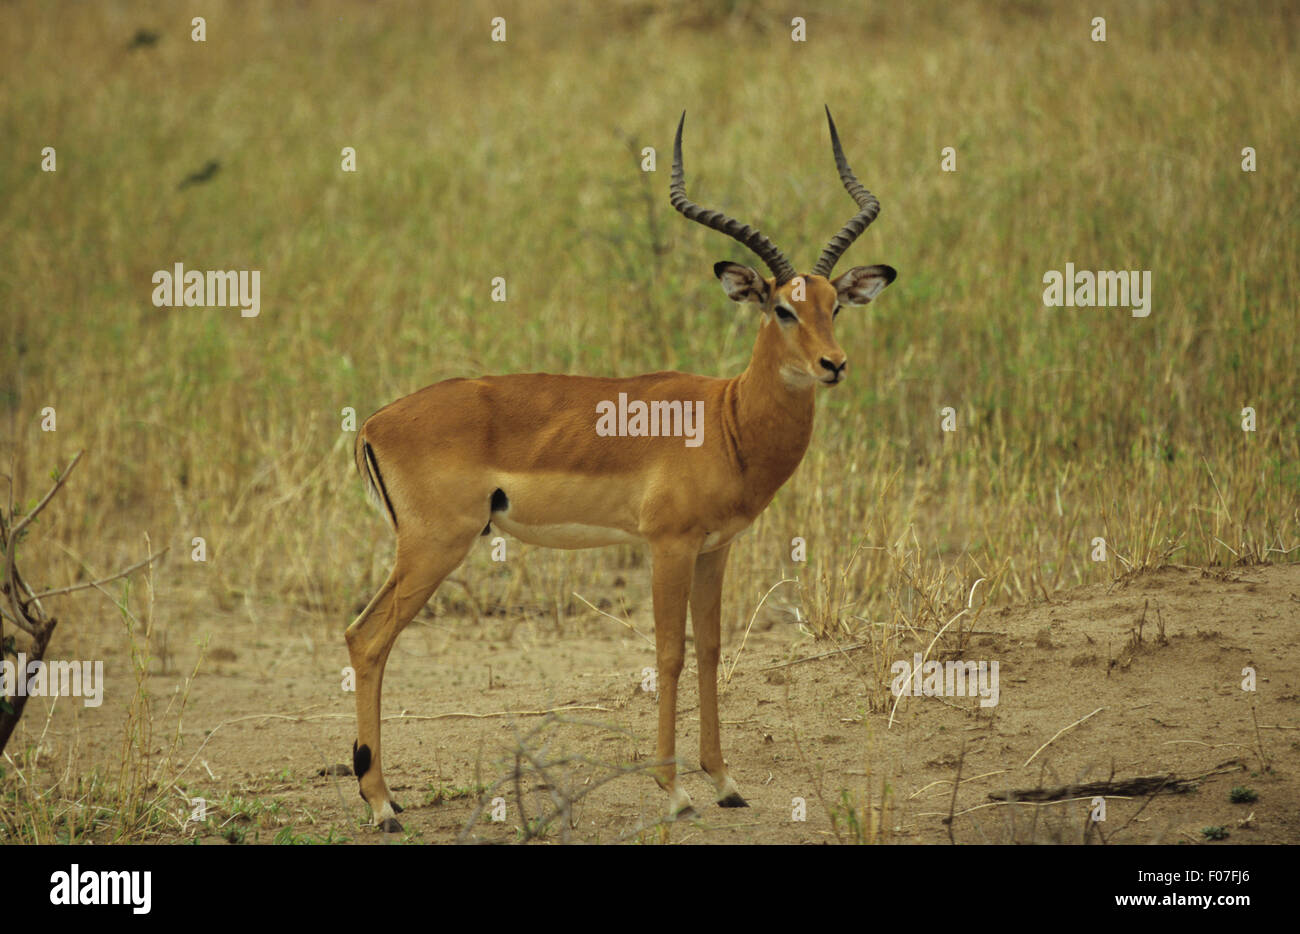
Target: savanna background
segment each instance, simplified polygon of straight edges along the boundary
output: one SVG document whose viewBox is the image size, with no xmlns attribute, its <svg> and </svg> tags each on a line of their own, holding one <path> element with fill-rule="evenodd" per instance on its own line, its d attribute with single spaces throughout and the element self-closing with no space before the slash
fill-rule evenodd
<svg viewBox="0 0 1300 934">
<path fill-rule="evenodd" d="M 667 3 L 19 2 L 0 3 L 0 451 L 21 516 L 79 449 L 84 460 L 16 549 L 24 576 L 41 591 L 90 581 L 170 547 L 147 571 L 48 601 L 60 624 L 49 657 L 106 660 L 105 705 L 34 699 L 0 761 L 0 839 L 7 841 L 380 842 L 345 764 L 354 734 L 342 631 L 388 573 L 392 536 L 362 497 L 343 409 L 363 417 L 394 398 L 446 377 L 529 371 L 621 375 L 666 368 L 733 376 L 747 363 L 757 315 L 726 300 L 710 270 L 715 259 L 755 262 L 740 246 L 673 213 L 667 198 L 673 128 L 682 109 L 690 196 L 760 226 L 804 269 L 855 208 L 835 177 L 821 105 L 832 107 L 850 162 L 884 209 L 839 265 L 891 263 L 900 277 L 874 304 L 839 316 L 849 380 L 823 397 L 805 463 L 732 553 L 724 601 L 724 751 L 753 809 L 661 825 L 662 795 L 642 773 L 654 748 L 647 555 L 633 547 L 557 553 L 508 542 L 508 561 L 492 562 L 487 538 L 398 642 L 385 684 L 385 766 L 411 840 L 495 839 L 687 841 L 1299 841 L 1300 491 L 1296 334 L 1300 10 L 1281 3 Z M 890 664 L 914 653 L 1002 662 L 1001 704 L 891 696 Z M 260 269 L 262 312 L 153 306 L 151 275 L 180 261 L 189 269 Z M 1043 273 L 1076 268 L 1152 270 L 1151 312 L 1042 306 Z M 1108 797 L 1108 820 L 1089 822 L 1088 799 L 1009 805 L 989 793 L 1155 773 L 1202 780 L 1193 792 Z M 678 748 L 694 767 L 694 675 L 684 677 Z M 508 799 L 504 823 L 477 815 L 484 793 Z M 6 652 L 22 651 L 25 637 L 6 624 Z M 206 17 L 206 42 L 191 41 L 191 16 Z M 1240 690 L 1244 667 L 1259 669 L 1257 691 Z M 356 147 L 358 171 L 340 171 L 345 146 Z M 45 146 L 57 149 L 57 172 L 40 171 Z M 805 18 L 807 42 L 791 41 L 792 17 Z M 506 42 L 490 41 L 494 16 L 506 18 Z M 506 277 L 508 301 L 491 301 L 495 276 Z"/>
</svg>

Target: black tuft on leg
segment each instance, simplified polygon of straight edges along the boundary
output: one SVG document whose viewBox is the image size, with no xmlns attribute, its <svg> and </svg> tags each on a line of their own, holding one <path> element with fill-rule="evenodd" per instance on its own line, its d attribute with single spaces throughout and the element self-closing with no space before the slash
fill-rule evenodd
<svg viewBox="0 0 1300 934">
<path fill-rule="evenodd" d="M 357 743 L 354 739 L 353 760 L 353 771 L 359 781 L 369 769 L 371 762 L 371 752 L 368 745 L 362 745 L 358 747 Z"/>
</svg>

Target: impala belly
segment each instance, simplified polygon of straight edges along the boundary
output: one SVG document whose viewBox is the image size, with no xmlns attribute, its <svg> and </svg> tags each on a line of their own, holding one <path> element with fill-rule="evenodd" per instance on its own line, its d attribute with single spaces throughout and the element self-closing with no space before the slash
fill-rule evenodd
<svg viewBox="0 0 1300 934">
<path fill-rule="evenodd" d="M 623 544 L 644 544 L 650 541 L 641 523 L 648 521 L 653 529 L 659 507 L 639 505 L 628 501 L 625 486 L 617 477 L 575 477 L 571 475 L 527 476 L 501 473 L 493 477 L 500 485 L 491 502 L 490 525 L 526 543 L 550 548 L 577 549 Z M 752 523 L 752 518 L 743 514 L 705 526 L 701 550 L 709 551 L 725 545 Z"/>
<path fill-rule="evenodd" d="M 702 548 L 705 552 L 728 542 L 733 538 L 735 533 L 724 537 L 724 533 L 720 532 L 711 532 L 706 536 Z"/>
<path fill-rule="evenodd" d="M 751 525 L 751 520 L 743 517 L 725 524 L 720 530 L 712 531 L 707 534 L 701 547 L 702 551 L 706 552 L 727 544 Z"/>
<path fill-rule="evenodd" d="M 544 524 L 529 524 L 515 521 L 506 513 L 494 513 L 491 520 L 493 525 L 523 542 L 544 547 L 564 549 L 577 549 L 618 544 L 635 544 L 644 542 L 643 538 L 619 529 L 573 522 Z"/>
<path fill-rule="evenodd" d="M 577 549 L 620 544 L 638 544 L 646 540 L 637 533 L 636 512 L 628 505 L 617 480 L 559 474 L 526 476 L 502 473 L 498 478 L 501 495 L 493 497 L 490 524 L 526 543 L 552 548 Z"/>
<path fill-rule="evenodd" d="M 641 536 L 618 529 L 577 523 L 529 524 L 513 521 L 505 512 L 492 515 L 492 525 L 523 542 L 544 547 L 563 549 L 579 549 L 620 544 L 644 544 L 647 540 Z M 741 527 L 709 532 L 702 543 L 701 551 L 709 551 L 726 544 L 747 527 L 748 523 Z"/>
</svg>

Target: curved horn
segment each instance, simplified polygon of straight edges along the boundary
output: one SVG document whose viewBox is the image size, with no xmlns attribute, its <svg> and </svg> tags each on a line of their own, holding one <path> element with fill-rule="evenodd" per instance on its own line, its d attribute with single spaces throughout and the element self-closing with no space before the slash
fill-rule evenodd
<svg viewBox="0 0 1300 934">
<path fill-rule="evenodd" d="M 767 265 L 774 275 L 777 287 L 796 277 L 795 269 L 779 248 L 767 237 L 758 230 L 716 211 L 707 210 L 692 202 L 686 197 L 682 161 L 682 134 L 685 115 L 684 111 L 676 132 L 670 198 L 672 206 L 687 218 L 734 238 L 752 251 Z"/>
<path fill-rule="evenodd" d="M 841 255 L 876 218 L 880 209 L 879 201 L 859 182 L 849 165 L 843 152 L 834 122 L 827 106 L 826 111 L 836 165 L 844 186 L 861 210 L 844 225 L 840 232 L 831 238 L 812 270 L 813 274 L 828 277 Z"/>
</svg>

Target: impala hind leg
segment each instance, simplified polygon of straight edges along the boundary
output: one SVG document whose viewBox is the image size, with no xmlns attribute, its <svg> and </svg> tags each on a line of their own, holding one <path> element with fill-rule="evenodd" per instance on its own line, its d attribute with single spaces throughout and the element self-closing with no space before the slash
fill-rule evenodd
<svg viewBox="0 0 1300 934">
<path fill-rule="evenodd" d="M 472 532 L 443 543 L 424 542 L 417 548 L 399 536 L 396 565 L 381 589 L 345 633 L 351 663 L 356 675 L 357 736 L 353 749 L 354 772 L 358 779 L 361 794 L 371 808 L 375 823 L 387 832 L 400 832 L 401 826 L 394 815 L 401 810 L 392 800 L 382 774 L 380 738 L 381 689 L 385 665 L 397 637 L 424 605 L 445 577 L 461 563 L 480 530 L 477 524 Z"/>
<path fill-rule="evenodd" d="M 675 750 L 676 705 L 679 677 L 684 663 L 686 619 L 696 555 L 695 550 L 669 546 L 652 547 L 652 583 L 659 696 L 658 709 L 657 759 L 656 780 L 669 794 L 669 813 L 674 816 L 696 817 L 689 794 L 679 784 L 676 767 Z"/>
<path fill-rule="evenodd" d="M 719 718 L 717 672 L 720 656 L 721 635 L 720 630 L 722 585 L 730 545 L 697 557 L 690 600 L 691 618 L 695 637 L 700 703 L 700 746 L 701 766 L 714 782 L 718 792 L 718 804 L 724 807 L 748 807 L 727 770 L 721 751 Z"/>
</svg>

